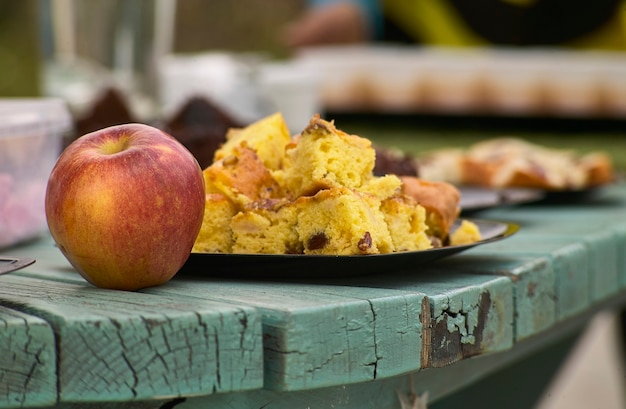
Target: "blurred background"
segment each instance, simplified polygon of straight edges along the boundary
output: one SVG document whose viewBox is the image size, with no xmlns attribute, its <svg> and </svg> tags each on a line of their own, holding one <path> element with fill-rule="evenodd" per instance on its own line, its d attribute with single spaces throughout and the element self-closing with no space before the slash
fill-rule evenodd
<svg viewBox="0 0 626 409">
<path fill-rule="evenodd" d="M 553 145 L 567 145 L 583 150 L 592 150 L 598 141 L 589 135 L 599 135 L 616 150 L 613 156 L 619 168 L 626 168 L 623 132 L 626 119 L 626 9 L 620 0 L 602 0 L 591 9 L 582 2 L 558 2 L 541 17 L 541 0 L 481 0 L 475 11 L 459 9 L 475 32 L 467 33 L 441 17 L 442 10 L 421 10 L 428 21 L 415 23 L 380 15 L 379 21 L 344 34 L 318 28 L 327 36 L 306 35 L 304 28 L 314 26 L 306 17 L 323 8 L 302 0 L 179 0 L 3 0 L 0 6 L 0 96 L 51 96 L 66 99 L 78 124 L 78 133 L 130 119 L 150 123 L 166 123 L 204 103 L 203 109 L 220 110 L 221 122 L 245 124 L 280 109 L 294 134 L 300 131 L 314 112 L 337 119 L 343 129 L 410 150 L 424 150 L 446 145 L 466 145 L 487 137 L 524 131 L 527 139 Z M 385 0 L 380 4 L 409 3 L 402 0 Z M 345 23 L 333 25 L 350 27 L 350 12 Z M 443 26 L 428 27 L 432 20 Z M 522 28 L 522 22 L 538 31 Z"/>
<path fill-rule="evenodd" d="M 338 127 L 381 144 L 414 153 L 450 146 L 467 146 L 482 139 L 504 135 L 517 136 L 546 145 L 587 151 L 607 149 L 619 171 L 626 170 L 626 7 L 622 1 L 574 2 L 554 1 L 547 18 L 539 18 L 540 0 L 480 0 L 469 8 L 454 0 L 445 3 L 459 8 L 449 22 L 438 2 L 420 2 L 420 13 L 429 20 L 423 27 L 407 19 L 410 13 L 398 12 L 410 1 L 385 1 L 397 12 L 336 27 L 352 27 L 352 31 L 338 33 L 322 28 L 323 37 L 307 36 L 303 28 L 316 29 L 310 13 L 323 10 L 303 0 L 1 0 L 0 5 L 0 98 L 56 97 L 66 102 L 73 119 L 73 129 L 66 141 L 96 129 L 135 120 L 163 127 L 209 161 L 212 150 L 223 138 L 227 127 L 241 126 L 276 111 L 282 111 L 293 135 L 301 131 L 315 112 L 335 121 Z M 619 348 L 624 341 L 616 334 L 615 315 L 591 326 L 601 338 L 583 341 L 564 373 L 549 391 L 540 408 L 624 408 L 624 374 Z M 348 23 L 355 22 L 355 12 L 343 9 L 336 15 L 321 15 L 330 21 L 343 15 Z M 532 21 L 536 30 L 525 31 L 506 21 Z M 468 35 L 455 24 L 461 15 L 474 32 Z"/>
<path fill-rule="evenodd" d="M 170 114 L 193 95 L 204 95 L 241 121 L 248 122 L 279 108 L 290 106 L 297 100 L 304 110 L 351 115 L 364 113 L 417 116 L 584 119 L 605 119 L 605 123 L 626 119 L 626 49 L 625 8 L 619 0 L 602 0 L 597 4 L 598 16 L 578 4 L 583 2 L 567 3 L 569 12 L 550 10 L 546 13 L 552 19 L 547 30 L 539 12 L 526 12 L 536 1 L 482 0 L 476 10 L 496 10 L 484 15 L 494 21 L 486 23 L 461 7 L 458 13 L 474 31 L 465 33 L 443 20 L 440 36 L 428 35 L 428 27 L 413 36 L 412 27 L 428 26 L 423 22 L 391 21 L 387 14 L 360 36 L 328 38 L 286 29 L 291 24 L 312 25 L 304 16 L 314 8 L 305 0 L 211 0 L 133 0 L 4 0 L 0 5 L 0 49 L 2 60 L 0 87 L 1 96 L 59 96 L 67 99 L 76 113 L 87 110 L 104 90 L 115 88 L 121 92 L 135 115 L 146 121 Z M 533 27 L 514 30 L 503 26 L 493 16 Z M 527 4 L 498 9 L 499 3 Z M 606 33 L 611 25 L 617 26 L 613 37 Z M 300 95 L 286 103 L 284 94 Z M 301 39 L 290 41 L 287 34 Z M 382 3 L 404 3 L 391 0 Z"/>
</svg>

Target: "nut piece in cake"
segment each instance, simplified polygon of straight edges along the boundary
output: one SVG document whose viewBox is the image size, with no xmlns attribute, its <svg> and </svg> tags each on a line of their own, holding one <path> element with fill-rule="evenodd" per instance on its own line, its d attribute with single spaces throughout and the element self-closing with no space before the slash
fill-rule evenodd
<svg viewBox="0 0 626 409">
<path fill-rule="evenodd" d="M 285 151 L 285 146 L 291 141 L 291 136 L 285 121 L 281 113 L 276 113 L 267 117 L 261 119 L 243 128 L 233 128 L 229 130 L 226 136 L 226 141 L 215 153 L 214 160 L 217 161 L 225 158 L 234 153 L 237 147 L 244 143 L 249 147 L 254 150 L 263 164 L 270 170 L 282 169 Z"/>
<path fill-rule="evenodd" d="M 258 200 L 281 197 L 282 193 L 280 187 L 254 151 L 244 143 L 233 147 L 231 154 L 215 162 L 203 171 L 207 192 L 218 192 L 223 194 L 238 205 L 242 206 Z"/>
<path fill-rule="evenodd" d="M 205 209 L 202 226 L 194 244 L 192 251 L 195 252 L 218 253 L 231 253 L 232 247 L 231 220 L 236 212 L 234 204 L 224 195 L 217 193 L 207 193 L 205 201 Z"/>
<path fill-rule="evenodd" d="M 278 198 L 255 202 L 233 217 L 231 226 L 233 233 L 233 253 L 291 254 L 301 254 L 303 249 L 296 230 L 297 210 L 293 203 Z"/>
<path fill-rule="evenodd" d="M 354 135 L 350 135 L 336 128 L 332 122 L 325 121 L 316 115 L 311 120 L 308 126 L 303 130 L 297 143 L 290 144 L 287 148 L 284 172 L 282 179 L 286 188 L 293 197 L 312 195 L 323 189 L 344 186 L 350 188 L 358 188 L 367 180 L 372 177 L 375 160 L 375 152 L 370 140 Z"/>
<path fill-rule="evenodd" d="M 303 244 L 305 254 L 321 254 L 346 255 L 388 253 L 394 251 L 393 243 L 382 213 L 380 209 L 381 202 L 377 197 L 359 192 L 345 187 L 320 190 L 315 196 L 303 196 L 297 199 L 295 203 L 298 208 L 297 227 L 299 237 Z"/>
</svg>

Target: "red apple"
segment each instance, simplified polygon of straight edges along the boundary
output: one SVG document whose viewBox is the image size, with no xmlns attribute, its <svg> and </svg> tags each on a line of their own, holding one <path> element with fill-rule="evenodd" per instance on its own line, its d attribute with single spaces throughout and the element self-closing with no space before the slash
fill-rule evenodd
<svg viewBox="0 0 626 409">
<path fill-rule="evenodd" d="M 98 287 L 131 291 L 164 283 L 173 277 L 186 261 L 201 227 L 204 211 L 205 187 L 201 169 L 196 159 L 180 142 L 161 130 L 143 124 L 127 124 L 102 129 L 78 138 L 62 152 L 49 177 L 46 194 L 45 204 L 48 226 L 54 240 L 67 259 L 87 281 Z"/>
</svg>

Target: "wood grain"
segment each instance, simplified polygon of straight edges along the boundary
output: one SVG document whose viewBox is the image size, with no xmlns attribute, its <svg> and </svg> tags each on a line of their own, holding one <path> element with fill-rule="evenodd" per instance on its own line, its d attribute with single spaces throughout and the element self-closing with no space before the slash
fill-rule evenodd
<svg viewBox="0 0 626 409">
<path fill-rule="evenodd" d="M 3 304 L 41 317 L 51 325 L 57 337 L 58 380 L 52 379 L 54 385 L 58 384 L 60 399 L 70 401 L 120 401 L 259 388 L 262 384 L 261 317 L 251 308 L 206 301 L 100 289 L 90 286 L 76 274 L 56 273 L 67 278 L 64 282 L 42 274 L 37 278 L 14 274 L 3 277 L 0 298 Z"/>
<path fill-rule="evenodd" d="M 0 306 L 0 347 L 2 351 L 0 355 L 0 407 L 18 407 L 39 406 L 56 402 L 56 355 L 54 334 L 51 327 L 42 319 Z"/>
<path fill-rule="evenodd" d="M 183 278 L 172 280 L 168 285 L 148 291 L 157 294 L 186 294 L 193 297 L 200 297 L 254 307 L 261 312 L 263 319 L 263 343 L 265 354 L 265 388 L 275 390 L 296 390 L 367 381 L 391 376 L 420 368 L 421 336 L 421 324 L 419 316 L 424 295 L 420 293 L 357 287 L 327 285 L 322 283 L 251 281 L 232 281 L 217 279 L 202 280 Z M 210 292 L 206 291 L 207 286 L 211 288 Z"/>
</svg>

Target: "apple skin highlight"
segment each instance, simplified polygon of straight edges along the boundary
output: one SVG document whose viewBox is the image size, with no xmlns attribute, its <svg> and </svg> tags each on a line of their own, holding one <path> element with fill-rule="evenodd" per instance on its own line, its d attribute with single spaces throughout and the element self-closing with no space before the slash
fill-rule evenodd
<svg viewBox="0 0 626 409">
<path fill-rule="evenodd" d="M 205 187 L 201 169 L 196 159 L 180 142 L 158 129 L 143 124 L 125 124 L 102 129 L 78 138 L 62 152 L 48 180 L 45 204 L 48 227 L 59 248 L 68 260 L 85 279 L 97 287 L 132 291 L 165 283 L 173 277 L 187 260 L 202 223 L 204 209 Z"/>
</svg>

